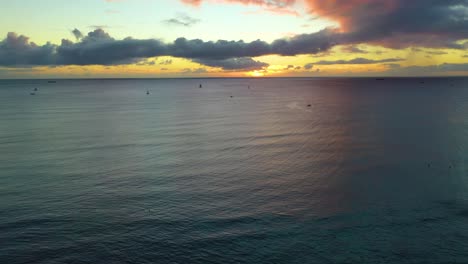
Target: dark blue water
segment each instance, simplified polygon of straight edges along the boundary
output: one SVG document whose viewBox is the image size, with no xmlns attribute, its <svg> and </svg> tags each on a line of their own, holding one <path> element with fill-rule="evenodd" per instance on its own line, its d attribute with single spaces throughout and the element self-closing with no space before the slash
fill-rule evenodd
<svg viewBox="0 0 468 264">
<path fill-rule="evenodd" d="M 431 78 L 420 84 L 421 79 L 279 79 L 141 80 L 58 80 L 56 84 L 42 80 L 0 81 L 0 263 L 349 263 L 468 263 L 468 78 Z M 36 95 L 28 95 L 37 86 Z"/>
</svg>

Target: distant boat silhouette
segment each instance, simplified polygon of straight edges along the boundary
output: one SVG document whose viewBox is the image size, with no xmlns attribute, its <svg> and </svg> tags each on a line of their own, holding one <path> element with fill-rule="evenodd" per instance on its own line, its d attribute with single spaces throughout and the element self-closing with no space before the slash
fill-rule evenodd
<svg viewBox="0 0 468 264">
<path fill-rule="evenodd" d="M 146 93 L 148 96 L 150 93 L 148 89 Z"/>
<path fill-rule="evenodd" d="M 38 89 L 36 88 L 34 88 L 34 91 L 38 91 Z"/>
<path fill-rule="evenodd" d="M 307 107 L 311 107 L 311 104 L 308 104 Z"/>
<path fill-rule="evenodd" d="M 34 92 L 30 92 L 30 95 L 35 95 L 35 93 Z"/>
<path fill-rule="evenodd" d="M 232 94 L 230 97 L 231 98 L 233 98 Z"/>
<path fill-rule="evenodd" d="M 377 81 L 382 81 L 386 79 L 383 78 L 376 78 Z"/>
<path fill-rule="evenodd" d="M 48 81 L 48 83 L 56 83 L 56 81 Z"/>
<path fill-rule="evenodd" d="M 202 88 L 202 84 L 201 85 L 200 83 L 199 88 Z"/>
</svg>

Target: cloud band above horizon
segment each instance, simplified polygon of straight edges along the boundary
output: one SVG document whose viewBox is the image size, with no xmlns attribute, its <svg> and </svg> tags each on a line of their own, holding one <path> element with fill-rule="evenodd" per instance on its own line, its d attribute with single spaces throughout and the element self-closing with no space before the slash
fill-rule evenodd
<svg viewBox="0 0 468 264">
<path fill-rule="evenodd" d="M 60 45 L 49 43 L 41 46 L 29 41 L 28 37 L 11 32 L 0 43 L 0 66 L 10 67 L 76 65 L 116 65 L 136 63 L 151 57 L 168 56 L 187 59 L 206 66 L 221 68 L 225 70 L 244 69 L 260 69 L 269 65 L 252 58 L 267 55 L 292 56 L 306 54 L 315 54 L 325 52 L 337 45 L 369 44 L 390 48 L 425 47 L 464 50 L 468 48 L 468 0 L 415 0 L 411 1 L 395 0 L 336 0 L 332 1 L 314 0 L 304 0 L 312 13 L 339 23 L 339 28 L 328 28 L 309 34 L 301 34 L 288 38 L 280 38 L 269 43 L 260 39 L 250 42 L 225 40 L 211 41 L 204 41 L 200 39 L 188 39 L 181 37 L 170 43 L 165 43 L 157 39 L 135 39 L 130 37 L 119 40 L 112 37 L 100 28 L 85 34 L 76 29 L 71 32 L 76 37 L 76 42 L 64 38 Z M 267 6 L 288 7 L 297 2 L 293 0 L 224 0 L 219 2 L 249 4 Z M 180 0 L 191 5 L 200 5 L 203 1 Z"/>
</svg>

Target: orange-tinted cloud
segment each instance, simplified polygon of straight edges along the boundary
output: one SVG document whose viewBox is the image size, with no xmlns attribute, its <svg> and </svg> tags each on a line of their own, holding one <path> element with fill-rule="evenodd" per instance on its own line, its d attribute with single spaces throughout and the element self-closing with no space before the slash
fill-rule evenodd
<svg viewBox="0 0 468 264">
<path fill-rule="evenodd" d="M 467 47 L 456 43 L 457 40 L 468 38 L 468 21 L 466 14 L 468 7 L 468 0 L 348 0 L 304 0 L 312 13 L 339 23 L 343 37 L 347 43 L 372 43 L 394 48 L 401 48 L 411 46 L 421 46 L 444 47 L 462 49 Z"/>
<path fill-rule="evenodd" d="M 292 5 L 296 3 L 296 0 L 179 0 L 182 2 L 189 5 L 196 6 L 200 6 L 203 2 L 227 4 L 237 4 L 250 5 L 254 5 L 262 7 L 262 10 L 254 13 L 268 12 L 283 15 L 289 15 L 298 16 L 300 15 L 297 11 L 292 9 Z"/>
<path fill-rule="evenodd" d="M 345 31 L 351 31 L 356 30 L 356 26 L 364 22 L 367 23 L 372 23 L 374 19 L 392 12 L 398 5 L 398 0 L 305 0 L 309 7 L 311 12 L 318 15 L 318 16 L 328 18 L 339 23 L 342 30 Z"/>
</svg>

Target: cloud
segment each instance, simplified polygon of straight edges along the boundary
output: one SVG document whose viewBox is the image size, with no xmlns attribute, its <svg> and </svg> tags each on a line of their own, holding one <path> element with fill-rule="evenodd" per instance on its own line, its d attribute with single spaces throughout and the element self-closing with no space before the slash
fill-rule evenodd
<svg viewBox="0 0 468 264">
<path fill-rule="evenodd" d="M 379 45 L 389 48 L 423 47 L 434 48 L 468 49 L 468 42 L 460 43 L 459 41 L 468 38 L 468 0 L 332 0 L 328 1 L 322 0 L 302 0 L 312 16 L 328 19 L 337 23 L 339 28 L 328 28 L 316 33 L 299 35 L 290 39 L 280 39 L 276 41 L 267 49 L 262 50 L 262 54 L 292 55 L 323 52 L 336 45 L 352 45 L 364 43 Z M 293 0 L 178 0 L 184 3 L 194 6 L 199 6 L 203 3 L 220 3 L 254 5 L 261 7 L 265 10 L 282 10 L 291 11 L 297 1 Z M 187 26 L 194 24 L 177 18 L 166 20 L 167 23 Z M 349 46 L 349 52 L 364 53 L 362 50 Z M 248 51 L 239 56 L 248 56 Z"/>
<path fill-rule="evenodd" d="M 165 60 L 159 63 L 159 65 L 171 65 L 173 61 L 174 60 L 168 59 L 166 60 Z"/>
<path fill-rule="evenodd" d="M 275 14 L 286 15 L 301 16 L 297 11 L 292 9 L 292 7 L 296 2 L 296 0 L 219 0 L 215 1 L 211 0 L 210 1 L 202 0 L 179 0 L 183 3 L 194 6 L 200 6 L 204 2 L 216 3 L 233 4 L 254 5 L 262 7 L 262 9 L 257 11 L 251 12 L 246 13 L 249 14 L 256 14 L 264 12 L 275 13 Z"/>
<path fill-rule="evenodd" d="M 363 58 L 354 58 L 356 59 L 346 60 L 335 60 L 333 61 L 323 60 L 313 63 L 316 65 L 328 65 L 347 64 L 374 64 L 379 63 L 398 62 L 404 60 L 400 58 L 392 58 L 379 60 L 375 60 Z"/>
<path fill-rule="evenodd" d="M 427 54 L 436 55 L 445 55 L 449 53 L 442 51 L 441 51 L 426 51 Z"/>
<path fill-rule="evenodd" d="M 396 63 L 388 63 L 384 64 L 384 65 L 392 69 L 399 68 L 401 67 L 401 65 Z"/>
<path fill-rule="evenodd" d="M 182 26 L 189 27 L 194 25 L 200 22 L 201 20 L 189 16 L 185 14 L 179 14 L 177 17 L 169 19 L 163 20 L 163 22 L 169 25 Z"/>
<path fill-rule="evenodd" d="M 250 11 L 244 12 L 244 14 L 251 15 L 256 15 L 266 13 L 271 13 L 281 15 L 289 15 L 299 17 L 300 15 L 301 14 L 297 11 L 289 8 L 279 7 L 262 7 L 264 8 L 254 11 Z"/>
<path fill-rule="evenodd" d="M 457 40 L 468 38 L 468 0 L 367 0 L 335 0 L 331 1 L 315 0 L 305 0 L 312 12 L 317 16 L 339 22 L 342 38 L 348 43 L 372 43 L 392 48 L 399 48 L 415 46 L 456 48 L 463 49 L 463 45 L 457 44 Z"/>
<path fill-rule="evenodd" d="M 152 39 L 146 40 L 138 40 L 130 38 L 126 38 L 122 40 L 116 40 L 102 29 L 96 29 L 80 40 L 80 42 L 74 43 L 68 40 L 62 40 L 61 45 L 57 46 L 51 55 L 55 64 L 60 65 L 104 65 L 127 64 L 136 62 L 142 59 L 162 55 L 164 52 L 165 46 L 161 41 Z"/>
<path fill-rule="evenodd" d="M 369 43 L 381 45 L 390 48 L 403 48 L 416 46 L 440 48 L 467 49 L 467 44 L 460 44 L 456 41 L 468 38 L 468 0 L 336 0 L 303 0 L 313 16 L 337 22 L 339 26 L 339 33 L 333 35 L 333 42 L 339 42 L 343 44 L 350 44 Z M 184 3 L 196 6 L 200 5 L 204 2 L 215 3 L 235 3 L 249 5 L 256 5 L 264 7 L 285 8 L 290 8 L 298 1 L 292 0 L 220 0 L 216 1 L 202 0 L 179 0 Z"/>
<path fill-rule="evenodd" d="M 76 40 L 78 40 L 84 37 L 83 36 L 83 35 L 80 30 L 79 30 L 75 28 L 75 29 L 72 30 L 72 34 L 75 36 Z"/>
<path fill-rule="evenodd" d="M 146 58 L 164 55 L 189 59 L 208 66 L 217 67 L 230 70 L 235 69 L 258 69 L 266 66 L 266 64 L 258 61 L 254 61 L 251 57 L 273 54 L 289 56 L 301 54 L 308 54 L 319 53 L 327 50 L 335 44 L 333 40 L 336 32 L 330 29 L 325 29 L 316 33 L 299 35 L 289 38 L 278 39 L 270 43 L 258 40 L 252 42 L 219 40 L 215 42 L 211 41 L 206 42 L 200 39 L 188 40 L 184 38 L 178 38 L 172 43 L 167 44 L 155 39 L 142 40 L 127 38 L 120 40 L 115 39 L 102 29 L 98 28 L 84 36 L 82 35 L 77 43 L 64 39 L 60 45 L 48 44 L 42 47 L 29 42 L 28 38 L 23 36 L 18 37 L 15 33 L 10 33 L 4 41 L 0 42 L 0 65 L 6 66 L 25 65 L 109 65 L 134 63 Z M 26 48 L 10 44 L 20 42 Z"/>
<path fill-rule="evenodd" d="M 269 66 L 269 64 L 262 62 L 253 60 L 252 58 L 246 57 L 242 57 L 240 58 L 232 58 L 219 60 L 215 59 L 194 59 L 193 61 L 207 66 L 221 68 L 224 70 L 258 70 L 263 68 Z"/>
<path fill-rule="evenodd" d="M 208 71 L 204 68 L 198 68 L 194 69 L 188 68 L 183 69 L 180 73 L 187 74 L 191 74 L 195 73 L 193 74 L 207 73 Z"/>
<path fill-rule="evenodd" d="M 142 61 L 137 63 L 136 65 L 141 66 L 151 66 L 156 65 L 156 61 L 152 60 L 153 61 Z"/>
<path fill-rule="evenodd" d="M 304 65 L 304 69 L 307 70 L 309 70 L 313 68 L 314 67 L 313 63 L 308 63 Z"/>
<path fill-rule="evenodd" d="M 204 68 L 198 68 L 193 71 L 191 72 L 196 73 L 207 73 L 208 71 Z"/>
<path fill-rule="evenodd" d="M 354 53 L 367 54 L 368 52 L 357 47 L 352 45 L 348 45 L 350 46 L 345 46 L 341 48 L 342 51 L 348 53 Z"/>
<path fill-rule="evenodd" d="M 453 63 L 443 63 L 445 64 L 426 66 L 414 66 L 395 68 L 390 70 L 389 72 L 394 74 L 401 75 L 430 75 L 443 74 L 451 72 L 468 72 L 468 63 L 455 64 Z"/>
<path fill-rule="evenodd" d="M 248 5 L 258 5 L 265 6 L 282 8 L 291 6 L 297 1 L 295 0 L 219 0 L 215 2 L 222 3 L 234 3 Z M 198 6 L 203 2 L 207 2 L 203 0 L 179 0 L 182 2 L 186 4 L 197 6 Z"/>
<path fill-rule="evenodd" d="M 340 29 L 332 28 L 326 28 L 317 32 L 308 34 L 302 34 L 286 38 L 277 39 L 270 43 L 261 40 L 257 40 L 249 42 L 224 40 L 212 41 L 204 41 L 200 39 L 193 39 L 179 38 L 172 42 L 165 43 L 157 39 L 134 39 L 130 37 L 123 39 L 115 39 L 102 29 L 98 28 L 85 35 L 75 28 L 72 33 L 78 41 L 74 42 L 64 38 L 59 46 L 49 43 L 41 46 L 29 41 L 28 37 L 14 33 L 8 33 L 7 37 L 0 42 L 0 66 L 7 66 L 11 67 L 20 66 L 55 65 L 112 65 L 136 63 L 151 57 L 168 56 L 183 58 L 197 62 L 207 66 L 218 67 L 225 69 L 258 69 L 267 65 L 251 58 L 273 54 L 285 56 L 293 56 L 303 54 L 324 54 L 336 45 L 346 45 L 350 46 L 362 42 L 364 39 L 383 42 L 386 38 L 380 40 L 368 32 L 352 31 L 346 32 Z M 379 60 L 369 60 L 360 58 L 349 61 L 323 61 L 319 63 L 352 64 L 361 64 L 378 63 L 399 61 L 401 59 Z M 438 37 L 434 36 L 430 46 L 438 42 Z M 457 13 L 455 11 L 454 22 L 458 26 Z M 449 0 L 450 3 L 459 3 L 461 0 Z M 464 37 L 468 38 L 466 28 Z M 333 6 L 332 1 L 327 4 Z M 350 16 L 355 15 L 351 11 Z"/>
<path fill-rule="evenodd" d="M 48 43 L 42 46 L 39 46 L 33 42 L 30 42 L 28 37 L 21 35 L 17 35 L 16 33 L 10 32 L 4 40 L 0 42 L 0 66 L 20 66 L 43 65 L 54 65 L 54 53 L 56 46 L 50 43 Z"/>
<path fill-rule="evenodd" d="M 96 29 L 106 29 L 110 28 L 110 26 L 104 25 L 90 25 L 89 28 Z"/>
</svg>

